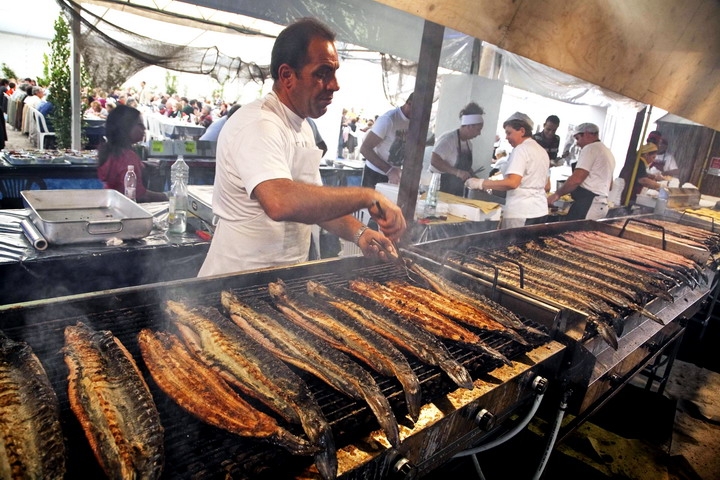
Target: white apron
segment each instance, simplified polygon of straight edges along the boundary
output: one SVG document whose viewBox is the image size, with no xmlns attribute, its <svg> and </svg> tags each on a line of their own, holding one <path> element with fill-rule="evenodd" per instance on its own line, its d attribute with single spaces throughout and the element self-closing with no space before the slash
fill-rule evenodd
<svg viewBox="0 0 720 480">
<path fill-rule="evenodd" d="M 219 219 L 207 256 L 198 274 L 198 277 L 237 272 L 274 266 L 291 265 L 307 261 L 309 252 L 312 225 L 293 222 L 276 222 L 269 218 L 262 210 L 256 217 L 240 222 L 232 222 Z M 315 147 L 311 148 L 296 146 L 291 165 L 292 174 L 294 181 L 315 184 L 322 152 Z"/>
</svg>

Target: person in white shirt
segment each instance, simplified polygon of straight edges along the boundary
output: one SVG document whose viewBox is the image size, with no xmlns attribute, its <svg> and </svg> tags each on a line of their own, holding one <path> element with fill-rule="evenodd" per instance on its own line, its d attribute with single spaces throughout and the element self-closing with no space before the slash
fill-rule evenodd
<svg viewBox="0 0 720 480">
<path fill-rule="evenodd" d="M 360 148 L 360 153 L 366 160 L 365 167 L 363 173 L 362 186 L 372 188 L 378 183 L 386 183 L 399 184 L 403 166 L 407 131 L 409 126 L 413 94 L 409 95 L 404 105 L 389 111 L 378 117 L 372 128 L 367 134 Z"/>
<path fill-rule="evenodd" d="M 607 215 L 608 207 L 608 195 L 612 184 L 612 180 L 616 162 L 612 153 L 599 139 L 599 128 L 593 123 L 582 123 L 575 130 L 573 136 L 581 149 L 575 169 L 572 174 L 558 190 L 547 198 L 547 202 L 550 207 L 561 197 L 569 193 L 573 197 L 573 202 L 564 220 L 595 219 L 603 218 Z"/>
<path fill-rule="evenodd" d="M 465 187 L 464 182 L 474 176 L 473 169 L 472 144 L 471 140 L 479 135 L 483 129 L 484 121 L 482 117 L 484 110 L 473 101 L 462 109 L 460 113 L 461 126 L 454 130 L 444 133 L 435 144 L 432 152 L 430 172 L 435 173 L 441 173 L 440 191 L 463 197 Z"/>
<path fill-rule="evenodd" d="M 466 187 L 473 189 L 489 189 L 503 191 L 507 191 L 506 201 L 503 211 L 503 216 L 500 227 L 502 229 L 545 223 L 548 211 L 546 197 L 546 192 L 549 188 L 549 175 L 550 161 L 546 150 L 542 147 L 532 138 L 533 128 L 533 121 L 525 114 L 517 111 L 507 119 L 503 124 L 507 140 L 513 148 L 508 160 L 508 164 L 505 177 L 500 180 L 484 180 L 473 178 L 466 181 Z"/>
<path fill-rule="evenodd" d="M 373 189 L 354 187 L 322 187 L 320 171 L 321 150 L 317 147 L 312 129 L 306 118 L 317 118 L 325 114 L 339 85 L 335 74 L 340 65 L 335 44 L 335 34 L 317 19 L 303 18 L 285 28 L 276 39 L 271 55 L 271 72 L 274 82 L 272 91 L 262 98 L 243 106 L 225 124 L 218 139 L 215 180 L 212 199 L 213 213 L 219 218 L 211 246 L 198 276 L 227 274 L 254 269 L 297 264 L 308 260 L 311 242 L 311 226 L 315 224 L 344 239 L 355 242 L 366 256 L 388 260 L 388 252 L 394 252 L 392 241 L 401 237 L 406 227 L 402 211 L 391 201 Z M 351 214 L 366 208 L 381 231 L 370 230 Z"/>
<path fill-rule="evenodd" d="M 648 169 L 648 176 L 650 176 L 657 181 L 665 180 L 665 177 L 677 177 L 679 173 L 679 167 L 673 155 L 667 152 L 668 142 L 663 136 L 657 140 L 657 155 L 655 159 Z"/>
</svg>

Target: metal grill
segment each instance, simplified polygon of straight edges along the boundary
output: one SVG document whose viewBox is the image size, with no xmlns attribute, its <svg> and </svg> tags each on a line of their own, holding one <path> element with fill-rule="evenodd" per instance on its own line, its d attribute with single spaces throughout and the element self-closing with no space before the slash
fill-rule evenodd
<svg viewBox="0 0 720 480">
<path fill-rule="evenodd" d="M 78 423 L 70 410 L 67 397 L 67 372 L 62 355 L 64 327 L 82 321 L 97 330 L 110 330 L 130 351 L 147 380 L 159 410 L 164 428 L 166 457 L 163 478 L 282 478 L 295 475 L 311 466 L 312 458 L 292 456 L 283 450 L 256 440 L 242 438 L 202 423 L 180 408 L 154 384 L 139 354 L 137 335 L 142 328 L 165 330 L 169 328 L 168 320 L 162 310 L 162 301 L 167 298 L 185 300 L 192 305 L 220 307 L 220 290 L 227 288 L 264 312 L 286 321 L 270 304 L 267 283 L 281 276 L 292 292 L 300 292 L 310 279 L 329 285 L 343 286 L 349 278 L 361 277 L 381 281 L 404 278 L 404 272 L 396 266 L 386 264 L 376 265 L 350 260 L 348 268 L 329 264 L 301 269 L 298 276 L 289 275 L 290 270 L 266 271 L 254 276 L 238 276 L 229 281 L 168 282 L 100 295 L 82 295 L 72 300 L 53 302 L 48 305 L 10 312 L 6 317 L 4 331 L 9 337 L 29 342 L 41 360 L 59 397 L 68 453 L 68 479 L 82 476 L 103 477 Z M 360 441 L 369 431 L 379 428 L 367 405 L 342 395 L 311 375 L 295 370 L 307 383 L 332 427 L 337 447 Z M 424 403 L 432 402 L 457 388 L 441 370 L 408 356 L 409 363 L 421 381 Z M 446 343 L 453 356 L 467 368 L 474 378 L 491 373 L 500 363 L 450 342 Z M 407 422 L 403 391 L 398 380 L 371 373 L 395 412 L 399 422 Z M 530 349 L 495 335 L 479 332 L 487 343 L 511 359 L 524 354 Z M 299 435 L 304 434 L 298 425 L 287 425 L 288 429 Z M 536 328 L 544 328 L 528 320 L 524 321 Z M 527 339 L 537 345 L 543 342 L 538 339 Z"/>
</svg>

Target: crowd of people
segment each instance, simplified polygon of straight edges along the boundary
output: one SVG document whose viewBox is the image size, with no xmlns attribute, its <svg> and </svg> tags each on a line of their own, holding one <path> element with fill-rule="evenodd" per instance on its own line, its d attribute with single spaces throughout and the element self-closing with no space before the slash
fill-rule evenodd
<svg viewBox="0 0 720 480">
<path fill-rule="evenodd" d="M 309 259 L 312 224 L 358 245 L 365 255 L 385 259 L 394 252 L 392 240 L 400 239 L 407 225 L 400 209 L 373 188 L 380 182 L 399 184 L 405 161 L 407 134 L 413 110 L 413 93 L 401 105 L 369 120 L 344 111 L 338 141 L 338 157 L 359 155 L 365 161 L 361 187 L 323 188 L 318 166 L 326 148 L 313 121 L 325 113 L 339 87 L 335 74 L 339 66 L 334 34 L 320 21 L 305 18 L 288 26 L 276 39 L 271 58 L 272 92 L 242 108 L 214 99 L 195 99 L 151 92 L 143 81 L 138 89 L 116 90 L 109 94 L 97 90 L 86 96 L 85 116 L 106 120 L 106 141 L 99 147 L 99 175 L 107 188 L 122 189 L 121 179 L 130 164 L 139 174 L 138 201 L 164 200 L 165 194 L 140 189 L 143 165 L 130 146 L 144 137 L 143 115 L 162 115 L 205 126 L 205 134 L 200 140 L 217 140 L 213 211 L 218 220 L 213 241 L 199 275 L 204 276 L 301 262 Z M 549 208 L 563 195 L 571 195 L 574 201 L 566 219 L 595 219 L 607 215 L 615 165 L 612 153 L 600 140 L 600 128 L 592 123 L 582 123 L 572 132 L 572 142 L 560 149 L 559 118 L 551 114 L 537 131 L 530 116 L 517 111 L 502 123 L 506 141 L 512 147 L 508 154 L 499 149 L 494 152 L 496 163 L 492 178 L 480 178 L 481 169 L 474 169 L 472 140 L 483 134 L 484 108 L 472 101 L 459 110 L 457 127 L 441 133 L 432 147 L 429 170 L 441 175 L 440 191 L 463 196 L 467 190 L 489 190 L 507 193 L 500 228 L 512 228 L 546 222 Z M 658 188 L 659 177 L 678 171 L 676 161 L 662 149 L 668 147 L 660 135 L 651 135 L 639 153 L 641 161 L 636 187 Z M 575 156 L 572 174 L 554 193 L 550 194 L 549 168 Z M 379 230 L 370 229 L 351 214 L 366 208 Z M 36 105 L 43 102 L 44 89 L 32 87 L 26 93 Z"/>
</svg>

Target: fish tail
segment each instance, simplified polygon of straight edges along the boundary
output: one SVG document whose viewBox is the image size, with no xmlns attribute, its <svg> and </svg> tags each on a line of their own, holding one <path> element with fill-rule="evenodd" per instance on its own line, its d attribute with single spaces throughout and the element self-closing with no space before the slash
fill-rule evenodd
<svg viewBox="0 0 720 480">
<path fill-rule="evenodd" d="M 270 440 L 275 443 L 283 447 L 293 454 L 305 456 L 318 454 L 319 450 L 319 447 L 302 438 L 297 436 L 282 428 L 278 428 L 275 433 L 271 434 Z"/>
<path fill-rule="evenodd" d="M 615 331 L 605 322 L 599 319 L 593 322 L 597 329 L 600 335 L 613 349 L 617 350 L 619 345 L 617 335 Z"/>
<path fill-rule="evenodd" d="M 472 377 L 465 367 L 453 359 L 449 359 L 439 362 L 440 368 L 447 373 L 450 378 L 459 386 L 466 389 L 471 390 L 474 388 Z"/>
<path fill-rule="evenodd" d="M 644 308 L 640 308 L 638 311 L 644 316 L 655 322 L 660 324 L 661 325 L 665 325 L 664 321 L 660 318 L 651 312 Z"/>
<path fill-rule="evenodd" d="M 399 428 L 395 417 L 387 400 L 379 391 L 369 390 L 361 386 L 363 396 L 372 411 L 375 415 L 382 429 L 385 433 L 388 440 L 393 447 L 398 447 L 400 443 Z"/>
</svg>

